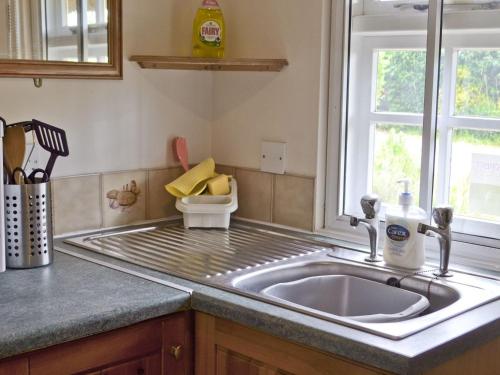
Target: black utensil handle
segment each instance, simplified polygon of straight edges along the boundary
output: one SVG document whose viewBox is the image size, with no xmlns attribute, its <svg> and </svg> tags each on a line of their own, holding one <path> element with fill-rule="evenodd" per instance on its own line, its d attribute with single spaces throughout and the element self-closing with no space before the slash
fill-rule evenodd
<svg viewBox="0 0 500 375">
<path fill-rule="evenodd" d="M 28 177 L 29 181 L 33 184 L 41 182 L 41 183 L 45 183 L 49 181 L 50 177 L 45 170 L 41 169 L 42 168 L 37 168 L 32 171 Z M 41 173 L 42 175 L 42 177 L 40 181 L 37 181 L 36 179 L 36 175 L 38 174 Z"/>
<path fill-rule="evenodd" d="M 45 171 L 47 174 L 50 179 L 52 173 L 55 162 L 58 156 L 57 154 L 53 153 L 51 153 L 51 155 L 46 166 Z"/>
</svg>

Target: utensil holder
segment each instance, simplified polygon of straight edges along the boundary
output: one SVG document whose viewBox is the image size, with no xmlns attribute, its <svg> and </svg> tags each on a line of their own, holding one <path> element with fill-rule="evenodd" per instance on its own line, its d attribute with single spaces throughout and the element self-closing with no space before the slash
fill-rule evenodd
<svg viewBox="0 0 500 375">
<path fill-rule="evenodd" d="M 53 235 L 51 193 L 50 182 L 20 185 L 4 185 L 5 221 L 5 247 L 7 268 L 33 268 L 51 264 L 53 260 Z"/>
</svg>

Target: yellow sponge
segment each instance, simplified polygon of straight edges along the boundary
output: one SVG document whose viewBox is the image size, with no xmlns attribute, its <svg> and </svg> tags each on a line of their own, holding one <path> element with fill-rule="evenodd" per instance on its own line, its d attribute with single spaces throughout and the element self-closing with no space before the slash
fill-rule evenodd
<svg viewBox="0 0 500 375">
<path fill-rule="evenodd" d="M 179 198 L 196 195 L 200 195 L 206 188 L 207 182 L 215 176 L 215 163 L 213 159 L 209 158 L 199 164 L 191 169 L 171 183 L 165 186 L 166 190 L 175 197 Z"/>
<path fill-rule="evenodd" d="M 221 174 L 209 180 L 207 183 L 208 190 L 209 194 L 214 195 L 226 195 L 230 193 L 230 190 L 229 179 L 227 175 Z"/>
</svg>

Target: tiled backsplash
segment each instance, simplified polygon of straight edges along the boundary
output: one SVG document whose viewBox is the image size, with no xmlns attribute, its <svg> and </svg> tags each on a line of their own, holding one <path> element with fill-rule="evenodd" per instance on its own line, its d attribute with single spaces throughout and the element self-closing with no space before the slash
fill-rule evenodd
<svg viewBox="0 0 500 375">
<path fill-rule="evenodd" d="M 163 187 L 183 173 L 180 166 L 162 169 L 137 170 L 59 178 L 53 181 L 54 220 L 55 234 L 61 234 L 124 225 L 146 220 L 165 218 L 180 214 L 175 208 L 175 200 Z M 226 166 L 217 166 L 217 172 L 235 176 L 238 182 L 239 210 L 235 213 L 239 217 L 285 225 L 307 230 L 313 230 L 314 178 L 290 175 L 276 175 L 249 169 Z"/>
</svg>

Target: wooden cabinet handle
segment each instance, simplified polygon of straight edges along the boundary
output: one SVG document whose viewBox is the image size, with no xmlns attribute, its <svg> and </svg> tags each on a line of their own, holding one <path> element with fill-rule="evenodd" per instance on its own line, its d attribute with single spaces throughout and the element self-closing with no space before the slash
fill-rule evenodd
<svg viewBox="0 0 500 375">
<path fill-rule="evenodd" d="M 182 350 L 182 345 L 175 345 L 177 346 L 172 346 L 170 350 L 171 355 L 176 359 L 174 360 L 179 360 Z"/>
</svg>

